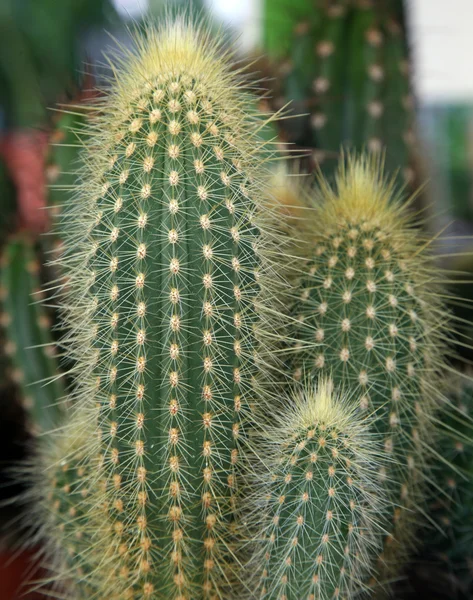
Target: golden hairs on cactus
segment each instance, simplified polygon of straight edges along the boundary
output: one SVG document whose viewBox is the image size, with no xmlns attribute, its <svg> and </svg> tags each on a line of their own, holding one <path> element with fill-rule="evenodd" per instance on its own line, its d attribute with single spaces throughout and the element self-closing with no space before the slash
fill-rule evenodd
<svg viewBox="0 0 473 600">
<path fill-rule="evenodd" d="M 249 521 L 256 521 L 257 540 L 255 553 L 249 565 L 249 572 L 254 573 L 248 596 L 269 599 L 311 599 L 351 598 L 366 589 L 366 580 L 374 568 L 375 558 L 380 551 L 383 527 L 381 515 L 389 501 L 377 479 L 377 471 L 384 463 L 381 448 L 371 428 L 373 420 L 359 414 L 349 396 L 334 390 L 332 380 L 321 378 L 314 387 L 310 384 L 294 395 L 292 400 L 265 430 L 257 443 L 266 468 L 254 483 Z"/>
<path fill-rule="evenodd" d="M 255 383 L 259 394 L 266 394 L 261 373 L 272 362 L 267 353 L 279 327 L 278 311 L 271 303 L 280 276 L 271 256 L 275 246 L 265 191 L 265 162 L 270 154 L 258 135 L 264 123 L 255 110 L 256 103 L 230 66 L 230 59 L 219 40 L 213 42 L 206 31 L 180 18 L 149 28 L 135 39 L 135 49 L 114 62 L 110 93 L 94 108 L 83 152 L 82 184 L 61 219 L 66 248 L 60 264 L 68 278 L 62 303 L 70 333 L 63 343 L 67 353 L 77 360 L 76 385 L 71 398 L 79 408 L 77 423 L 83 433 L 83 448 L 76 449 L 77 465 L 49 450 L 41 465 L 52 455 L 61 468 L 52 481 L 67 479 L 60 494 L 49 478 L 37 478 L 36 491 L 48 516 L 42 533 L 58 540 L 60 570 L 54 578 L 60 591 L 74 598 L 115 599 L 162 598 L 179 600 L 223 598 L 234 577 L 233 522 L 238 511 L 240 470 L 244 461 L 248 406 L 255 401 Z M 284 240 L 277 241 L 279 257 Z M 72 500 L 63 496 L 77 490 Z"/>
<path fill-rule="evenodd" d="M 388 462 L 380 467 L 378 475 L 391 501 L 385 516 L 386 540 L 381 562 L 396 564 L 413 539 L 415 515 L 422 511 L 422 486 L 427 476 L 427 464 L 431 455 L 428 450 L 435 412 L 441 400 L 438 383 L 440 372 L 447 367 L 445 357 L 449 328 L 449 314 L 442 300 L 442 285 L 445 275 L 435 264 L 429 249 L 431 240 L 426 239 L 411 216 L 409 208 L 395 192 L 392 184 L 384 179 L 381 160 L 364 157 L 349 156 L 339 169 L 334 190 L 323 179 L 313 209 L 310 257 L 303 269 L 292 309 L 295 324 L 293 336 L 297 341 L 292 347 L 290 361 L 294 379 L 299 380 L 304 372 L 315 376 L 330 375 L 336 386 L 341 385 L 357 400 L 360 412 L 373 411 L 377 414 L 375 429 L 381 435 Z"/>
</svg>

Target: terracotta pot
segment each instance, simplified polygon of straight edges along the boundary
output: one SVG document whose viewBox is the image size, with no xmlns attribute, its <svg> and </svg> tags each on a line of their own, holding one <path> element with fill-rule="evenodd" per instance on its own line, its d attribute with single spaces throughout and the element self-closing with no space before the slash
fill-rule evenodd
<svg viewBox="0 0 473 600">
<path fill-rule="evenodd" d="M 28 591 L 34 584 L 27 582 L 33 582 L 40 578 L 41 569 L 35 563 L 33 551 L 24 552 L 0 550 L 0 600 L 45 600 L 47 596 L 35 591 Z"/>
</svg>

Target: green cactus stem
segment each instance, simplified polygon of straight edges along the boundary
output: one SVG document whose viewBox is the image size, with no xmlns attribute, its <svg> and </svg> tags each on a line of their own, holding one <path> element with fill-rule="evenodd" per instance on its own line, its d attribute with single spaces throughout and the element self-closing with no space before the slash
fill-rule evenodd
<svg viewBox="0 0 473 600">
<path fill-rule="evenodd" d="M 369 158 L 351 156 L 339 169 L 334 190 L 321 179 L 321 192 L 313 212 L 310 256 L 299 283 L 292 313 L 295 323 L 294 337 L 297 341 L 290 354 L 294 378 L 301 381 L 307 375 L 332 377 L 335 385 L 348 390 L 361 411 L 376 412 L 375 429 L 381 437 L 388 463 L 380 467 L 378 475 L 391 502 L 386 514 L 386 530 L 385 549 L 381 561 L 394 567 L 414 539 L 414 517 L 423 505 L 423 490 L 429 456 L 428 448 L 434 413 L 441 397 L 438 384 L 439 375 L 445 364 L 446 342 L 449 336 L 449 316 L 441 300 L 441 282 L 444 276 L 434 264 L 428 249 L 429 243 L 415 227 L 407 208 L 384 179 L 380 162 Z"/>
<path fill-rule="evenodd" d="M 310 122 L 312 134 L 312 138 L 317 140 L 317 147 L 328 150 L 337 152 L 344 134 L 344 109 L 346 54 L 346 21 L 347 9 L 346 2 L 335 2 L 332 6 L 322 13 L 322 21 L 318 30 L 323 33 L 313 49 L 314 55 L 318 58 L 315 62 L 315 72 L 311 82 L 310 92 L 315 101 L 311 102 L 310 112 L 311 116 Z M 314 42 L 314 36 L 312 36 L 312 45 Z"/>
<path fill-rule="evenodd" d="M 312 151 L 313 164 L 321 167 L 325 175 L 332 176 L 337 165 L 341 147 L 378 153 L 385 148 L 387 173 L 400 175 L 402 182 L 413 183 L 415 175 L 416 154 L 414 124 L 414 108 L 409 75 L 409 58 L 406 36 L 403 2 L 399 0 L 376 2 L 369 0 L 306 1 L 295 6 L 289 0 L 269 1 L 265 2 L 264 19 L 267 31 L 263 41 L 281 85 L 275 92 L 275 106 L 281 107 L 290 102 L 294 114 L 301 116 L 281 122 L 283 138 Z M 280 38 L 276 47 L 275 38 L 269 31 L 271 24 L 284 22 L 284 16 L 286 25 L 279 28 Z"/>
<path fill-rule="evenodd" d="M 431 488 L 431 500 L 429 506 L 430 527 L 424 536 L 425 550 L 432 561 L 436 563 L 436 575 L 433 582 L 439 589 L 443 587 L 450 593 L 454 590 L 455 597 L 468 598 L 473 592 L 473 407 L 473 382 L 470 375 L 457 376 L 450 395 L 457 411 L 444 420 L 437 450 L 441 458 L 438 462 Z"/>
<path fill-rule="evenodd" d="M 370 428 L 372 422 L 359 415 L 348 398 L 334 393 L 332 381 L 320 379 L 315 390 L 309 388 L 296 395 L 292 404 L 278 416 L 263 438 L 264 456 L 270 474 L 255 483 L 253 499 L 254 519 L 263 523 L 258 551 L 250 566 L 255 572 L 254 585 L 258 592 L 250 591 L 250 598 L 328 600 L 334 598 L 352 598 L 366 589 L 366 580 L 373 567 L 381 545 L 382 521 L 379 514 L 384 505 L 376 470 L 383 460 L 376 438 Z"/>
</svg>

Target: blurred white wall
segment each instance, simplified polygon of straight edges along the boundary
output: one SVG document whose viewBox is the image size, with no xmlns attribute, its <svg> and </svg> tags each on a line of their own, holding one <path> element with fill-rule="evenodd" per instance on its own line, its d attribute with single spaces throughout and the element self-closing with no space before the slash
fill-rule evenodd
<svg viewBox="0 0 473 600">
<path fill-rule="evenodd" d="M 136 18 L 145 13 L 148 7 L 148 0 L 113 0 L 113 3 L 120 15 L 121 15 L 125 18 L 129 17 L 132 18 Z"/>
<path fill-rule="evenodd" d="M 410 20 L 414 57 L 415 83 L 420 99 L 425 103 L 460 101 L 473 102 L 473 0 L 410 0 Z"/>
<path fill-rule="evenodd" d="M 240 32 L 239 42 L 241 45 L 242 50 L 249 50 L 255 47 L 259 43 L 261 34 L 261 28 L 260 26 L 263 0 L 205 0 L 206 5 L 209 7 L 213 14 L 226 23 L 232 24 L 238 28 Z"/>
</svg>

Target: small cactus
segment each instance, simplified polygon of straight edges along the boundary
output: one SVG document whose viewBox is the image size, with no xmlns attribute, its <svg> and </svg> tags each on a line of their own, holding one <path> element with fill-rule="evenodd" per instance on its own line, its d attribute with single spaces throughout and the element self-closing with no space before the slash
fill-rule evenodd
<svg viewBox="0 0 473 600">
<path fill-rule="evenodd" d="M 423 502 L 422 492 L 429 454 L 427 450 L 434 412 L 439 403 L 438 378 L 443 365 L 448 331 L 448 313 L 440 299 L 440 282 L 443 277 L 427 250 L 429 245 L 413 222 L 406 207 L 384 179 L 379 161 L 368 158 L 351 156 L 338 172 L 335 190 L 321 180 L 321 194 L 310 218 L 314 226 L 310 242 L 310 257 L 305 266 L 291 311 L 295 322 L 290 362 L 295 380 L 309 376 L 332 376 L 335 385 L 347 391 L 362 412 L 374 412 L 377 416 L 374 427 L 381 438 L 388 462 L 380 466 L 378 475 L 390 500 L 385 516 L 386 541 L 381 563 L 394 566 L 413 540 L 413 521 Z"/>
<path fill-rule="evenodd" d="M 247 406 L 254 401 L 254 385 L 265 395 L 258 367 L 267 364 L 265 334 L 277 335 L 277 311 L 270 308 L 272 295 L 268 274 L 275 285 L 279 275 L 269 256 L 273 242 L 263 181 L 266 152 L 259 133 L 264 124 L 255 111 L 255 101 L 229 67 L 229 60 L 219 44 L 181 18 L 148 30 L 136 40 L 136 52 L 122 56 L 114 73 L 111 90 L 91 117 L 90 134 L 85 140 L 83 182 L 61 219 L 65 249 L 60 265 L 67 277 L 63 307 L 69 333 L 63 343 L 67 354 L 77 362 L 72 402 L 87 416 L 78 418 L 82 441 L 69 462 L 68 448 L 55 436 L 39 464 L 51 463 L 52 478 L 36 480 L 34 492 L 40 499 L 40 513 L 46 513 L 43 535 L 53 540 L 48 546 L 70 556 L 54 562 L 67 565 L 52 577 L 74 598 L 123 599 L 163 597 L 176 600 L 220 598 L 234 576 L 232 523 L 237 512 L 239 471 L 244 460 Z M 84 499 L 75 489 L 88 490 Z M 67 467 L 63 475 L 56 465 Z"/>
<path fill-rule="evenodd" d="M 80 407 L 62 427 L 40 438 L 41 452 L 32 463 L 27 462 L 20 471 L 21 477 L 34 484 L 34 497 L 28 490 L 23 497 L 30 518 L 26 544 L 35 548 L 42 547 L 48 572 L 53 575 L 52 580 L 45 581 L 42 590 L 48 597 L 61 593 L 61 597 L 70 598 L 93 597 L 97 583 L 88 584 L 88 579 L 99 576 L 95 569 L 100 565 L 100 553 L 90 553 L 90 546 L 101 544 L 102 559 L 114 551 L 106 509 L 101 510 L 99 495 L 102 489 L 98 483 L 98 463 L 99 449 L 98 440 L 90 436 L 90 422 L 97 410 Z M 66 573 L 69 580 L 84 578 L 80 596 L 74 586 L 67 588 L 56 583 L 53 576 L 59 573 Z M 84 564 L 80 557 L 87 552 L 87 560 Z"/>
<path fill-rule="evenodd" d="M 376 477 L 382 458 L 377 441 L 370 427 L 372 423 L 357 412 L 349 398 L 334 392 L 331 380 L 320 379 L 315 390 L 308 388 L 295 395 L 293 403 L 278 416 L 263 438 L 261 451 L 269 473 L 255 483 L 253 497 L 254 519 L 263 523 L 257 552 L 249 566 L 255 576 L 250 598 L 280 599 L 313 599 L 352 598 L 366 588 L 366 579 L 372 570 L 381 545 L 382 521 L 378 513 L 383 509 L 383 495 Z"/>
<path fill-rule="evenodd" d="M 4 348 L 10 359 L 12 377 L 19 387 L 28 416 L 29 426 L 37 432 L 44 432 L 53 427 L 60 413 L 59 404 L 65 393 L 64 381 L 59 368 L 55 346 L 50 332 L 51 324 L 51 316 L 42 304 L 41 283 L 39 273 L 40 264 L 36 255 L 34 242 L 24 237 L 18 236 L 7 242 L 2 254 L 1 263 L 1 289 L 2 323 L 6 340 Z"/>
</svg>

